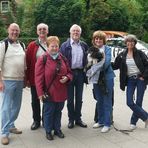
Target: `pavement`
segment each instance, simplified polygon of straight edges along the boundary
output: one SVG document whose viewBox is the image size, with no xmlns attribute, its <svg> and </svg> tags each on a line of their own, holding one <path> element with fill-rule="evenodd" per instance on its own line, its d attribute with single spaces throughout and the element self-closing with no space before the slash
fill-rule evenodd
<svg viewBox="0 0 148 148">
<path fill-rule="evenodd" d="M 130 147 L 139 148 L 148 148 L 148 128 L 144 128 L 144 122 L 141 120 L 138 121 L 136 130 L 127 134 L 117 131 L 112 127 L 108 133 L 101 133 L 101 128 L 93 129 L 92 127 L 94 123 L 93 119 L 94 115 L 95 107 L 95 101 L 92 95 L 92 85 L 84 85 L 84 89 L 82 113 L 82 117 L 83 121 L 87 123 L 88 128 L 83 128 L 76 126 L 72 129 L 68 129 L 67 126 L 68 121 L 66 103 L 63 111 L 62 120 L 62 130 L 65 135 L 65 139 L 60 139 L 56 136 L 52 142 L 46 139 L 44 130 L 42 127 L 37 130 L 33 131 L 29 130 L 32 123 L 32 116 L 31 103 L 30 90 L 27 88 L 24 89 L 23 94 L 23 98 L 21 110 L 18 118 L 16 121 L 16 127 L 22 130 L 24 132 L 20 135 L 10 134 L 10 144 L 6 146 L 0 144 L 0 148 L 132 148 Z M 129 125 L 130 117 L 132 113 L 130 109 L 126 105 L 125 93 L 119 89 L 119 84 L 118 73 L 116 72 L 117 77 L 115 79 L 115 95 L 114 99 L 115 99 L 113 114 L 114 118 L 114 124 L 116 128 L 123 129 L 129 129 Z M 143 103 L 143 108 L 148 111 L 148 91 L 146 90 Z"/>
</svg>

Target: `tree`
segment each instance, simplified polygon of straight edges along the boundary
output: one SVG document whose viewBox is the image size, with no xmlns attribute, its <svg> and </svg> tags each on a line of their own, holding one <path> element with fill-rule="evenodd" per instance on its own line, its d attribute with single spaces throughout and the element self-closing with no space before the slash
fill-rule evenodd
<svg viewBox="0 0 148 148">
<path fill-rule="evenodd" d="M 1 18 L 0 19 L 0 38 L 7 36 L 6 35 L 6 31 L 5 26 Z"/>
<path fill-rule="evenodd" d="M 21 25 L 22 31 L 21 35 L 23 36 L 25 36 L 29 37 L 27 36 L 35 37 L 36 35 L 36 28 L 35 23 L 34 12 L 36 8 L 37 5 L 43 1 L 45 0 L 24 0 L 20 9 L 20 10 L 19 15 L 21 16 L 20 13 L 25 13 L 24 14 L 23 17 L 24 18 L 20 18 L 20 23 L 22 20 L 22 27 Z M 24 12 L 23 11 L 22 9 L 21 11 L 21 8 L 25 8 L 24 9 Z"/>
<path fill-rule="evenodd" d="M 83 14 L 84 7 L 84 3 L 80 0 L 46 0 L 39 4 L 38 4 L 36 9 L 34 13 L 35 22 L 35 26 L 36 25 L 41 22 L 43 22 L 49 25 L 49 28 L 50 34 L 59 35 L 57 36 L 63 37 L 68 36 L 70 26 L 75 23 L 80 24 L 81 24 L 81 18 Z"/>
</svg>

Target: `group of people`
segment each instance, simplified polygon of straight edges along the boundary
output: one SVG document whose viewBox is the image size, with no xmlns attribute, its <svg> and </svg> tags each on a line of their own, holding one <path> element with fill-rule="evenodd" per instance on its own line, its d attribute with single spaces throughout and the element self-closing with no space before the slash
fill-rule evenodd
<svg viewBox="0 0 148 148">
<path fill-rule="evenodd" d="M 111 64 L 111 49 L 106 44 L 106 34 L 102 31 L 94 31 L 92 38 L 92 46 L 90 49 L 87 44 L 80 40 L 82 30 L 79 25 L 75 24 L 70 27 L 70 38 L 60 45 L 60 39 L 56 36 L 48 36 L 48 25 L 43 23 L 37 24 L 37 32 L 38 38 L 34 41 L 30 42 L 26 49 L 25 45 L 18 39 L 20 32 L 19 24 L 13 23 L 8 27 L 8 37 L 0 42 L 0 95 L 1 133 L 2 137 L 0 142 L 4 145 L 9 144 L 9 133 L 20 134 L 23 132 L 15 127 L 15 120 L 17 119 L 21 105 L 22 97 L 22 92 L 24 87 L 30 87 L 31 93 L 31 98 L 33 122 L 31 126 L 31 130 L 37 130 L 41 125 L 41 121 L 45 131 L 47 140 L 53 140 L 55 135 L 60 138 L 64 138 L 64 135 L 61 129 L 61 124 L 62 110 L 64 107 L 65 100 L 67 100 L 68 118 L 69 118 L 68 127 L 70 129 L 74 128 L 75 125 L 79 126 L 83 128 L 87 128 L 87 124 L 83 121 L 81 112 L 83 100 L 83 86 L 86 82 L 93 84 L 93 90 L 92 90 L 94 98 L 97 102 L 96 107 L 96 111 L 94 128 L 102 128 L 100 132 L 105 133 L 109 131 L 112 123 L 114 80 L 115 75 L 113 70 L 120 69 L 120 87 L 123 91 L 126 87 L 127 104 L 133 112 L 130 123 L 130 127 L 132 130 L 136 129 L 136 124 L 139 119 L 143 120 L 146 128 L 148 125 L 148 114 L 142 107 L 143 98 L 147 83 L 148 83 L 148 59 L 144 53 L 136 49 L 137 38 L 133 35 L 127 35 L 125 41 L 127 48 L 116 57 L 115 61 Z M 136 88 L 137 91 L 136 99 L 134 99 L 134 94 Z M 41 106 L 40 102 L 43 102 L 43 107 L 42 112 L 40 106 Z"/>
</svg>

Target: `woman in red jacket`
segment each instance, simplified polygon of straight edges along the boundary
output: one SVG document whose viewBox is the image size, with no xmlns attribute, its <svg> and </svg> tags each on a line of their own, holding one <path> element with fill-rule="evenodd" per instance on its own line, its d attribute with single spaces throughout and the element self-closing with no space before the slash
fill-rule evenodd
<svg viewBox="0 0 148 148">
<path fill-rule="evenodd" d="M 43 109 L 44 109 L 43 113 L 44 123 L 44 127 L 46 131 L 46 138 L 49 140 L 53 140 L 52 130 L 54 130 L 54 135 L 56 135 L 60 138 L 64 138 L 64 135 L 61 130 L 61 120 L 62 110 L 64 106 L 64 103 L 67 98 L 67 88 L 68 82 L 72 80 L 72 73 L 66 60 L 59 52 L 59 41 L 58 37 L 54 36 L 51 36 L 47 38 L 47 42 L 48 48 L 46 53 L 38 59 L 35 68 L 35 80 L 37 92 L 40 100 L 43 101 Z M 46 97 L 45 92 L 50 96 L 51 97 Z"/>
</svg>

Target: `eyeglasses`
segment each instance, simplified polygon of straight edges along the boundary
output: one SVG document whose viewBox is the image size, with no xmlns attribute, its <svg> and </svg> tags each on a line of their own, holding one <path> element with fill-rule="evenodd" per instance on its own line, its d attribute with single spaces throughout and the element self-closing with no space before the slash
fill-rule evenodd
<svg viewBox="0 0 148 148">
<path fill-rule="evenodd" d="M 134 43 L 136 42 L 132 40 L 128 40 L 125 42 L 129 42 Z"/>
</svg>

